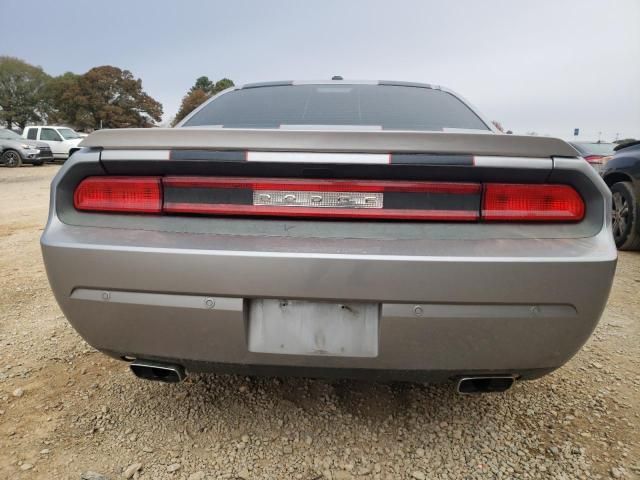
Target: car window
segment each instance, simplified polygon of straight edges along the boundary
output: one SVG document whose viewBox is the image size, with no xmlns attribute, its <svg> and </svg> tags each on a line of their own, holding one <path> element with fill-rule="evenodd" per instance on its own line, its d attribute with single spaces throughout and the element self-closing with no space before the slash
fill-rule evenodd
<svg viewBox="0 0 640 480">
<path fill-rule="evenodd" d="M 69 128 L 60 128 L 59 130 L 58 128 L 58 133 L 66 140 L 80 138 L 79 134 L 73 130 Z"/>
<path fill-rule="evenodd" d="M 40 134 L 40 140 L 51 141 L 61 141 L 61 139 L 57 132 L 54 129 L 50 128 L 42 128 Z"/>
<path fill-rule="evenodd" d="M 231 128 L 277 128 L 289 126 L 325 126 L 329 125 L 364 126 L 392 130 L 417 130 L 440 131 L 450 128 L 489 131 L 487 125 L 465 104 L 455 96 L 442 90 L 409 86 L 385 85 L 324 85 L 289 85 L 267 86 L 235 90 L 222 95 L 205 106 L 186 122 L 184 126 L 216 125 Z"/>
<path fill-rule="evenodd" d="M 7 129 L 0 129 L 0 139 L 7 140 L 18 140 L 22 138 L 19 135 L 12 131 Z"/>
<path fill-rule="evenodd" d="M 614 153 L 615 144 L 607 143 L 590 143 L 586 144 L 581 144 L 581 151 L 586 155 L 613 155 Z"/>
<path fill-rule="evenodd" d="M 36 140 L 37 138 L 37 128 L 29 128 L 27 132 L 27 138 L 32 140 Z"/>
</svg>

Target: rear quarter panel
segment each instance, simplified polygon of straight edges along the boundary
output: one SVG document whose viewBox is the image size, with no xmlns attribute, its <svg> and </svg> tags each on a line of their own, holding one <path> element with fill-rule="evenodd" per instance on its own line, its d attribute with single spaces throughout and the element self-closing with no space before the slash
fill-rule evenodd
<svg viewBox="0 0 640 480">
<path fill-rule="evenodd" d="M 609 186 L 619 181 L 631 181 L 637 198 L 640 197 L 640 146 L 623 150 L 617 153 L 612 160 L 607 163 L 603 176 L 604 180 Z"/>
</svg>

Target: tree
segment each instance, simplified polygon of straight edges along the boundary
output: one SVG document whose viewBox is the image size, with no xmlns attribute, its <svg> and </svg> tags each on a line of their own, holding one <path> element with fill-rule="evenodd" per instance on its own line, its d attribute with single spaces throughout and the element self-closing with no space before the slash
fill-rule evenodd
<svg viewBox="0 0 640 480">
<path fill-rule="evenodd" d="M 67 72 L 62 75 L 50 79 L 45 87 L 44 94 L 46 104 L 47 118 L 48 123 L 68 123 L 75 126 L 76 109 L 77 105 L 73 100 L 80 93 L 78 84 L 80 76 L 71 72 Z"/>
<path fill-rule="evenodd" d="M 134 77 L 130 71 L 111 66 L 102 66 L 93 68 L 84 74 L 76 77 L 69 73 L 57 78 L 49 88 L 53 98 L 54 112 L 63 121 L 81 129 L 140 127 L 148 127 L 161 120 L 162 112 L 162 105 L 143 90 L 141 80 Z"/>
<path fill-rule="evenodd" d="M 187 94 L 183 97 L 180 108 L 172 123 L 174 126 L 178 123 L 196 108 L 206 101 L 212 96 L 230 87 L 234 86 L 234 82 L 230 79 L 224 78 L 214 83 L 206 76 L 201 76 L 196 81 Z"/>
<path fill-rule="evenodd" d="M 209 93 L 212 88 L 214 87 L 214 83 L 206 76 L 200 76 L 196 81 L 189 91 L 189 93 L 193 92 L 196 90 L 201 90 L 204 92 Z"/>
<path fill-rule="evenodd" d="M 192 111 L 207 100 L 211 96 L 202 89 L 195 89 L 186 94 L 183 98 L 180 109 L 176 115 L 173 121 L 173 125 L 175 125 L 185 117 Z"/>
<path fill-rule="evenodd" d="M 0 120 L 4 121 L 10 130 L 15 122 L 23 130 L 27 123 L 39 121 L 46 116 L 47 105 L 43 93 L 49 77 L 41 68 L 29 64 L 17 58 L 5 56 L 0 56 Z"/>
<path fill-rule="evenodd" d="M 211 95 L 215 95 L 226 89 L 234 86 L 234 82 L 231 80 L 227 78 L 223 78 L 215 83 L 215 84 L 211 89 L 210 91 Z"/>
<path fill-rule="evenodd" d="M 196 81 L 194 85 L 190 88 L 189 93 L 191 93 L 197 90 L 202 90 L 210 96 L 214 95 L 230 87 L 234 86 L 234 82 L 228 78 L 224 78 L 215 82 L 211 81 L 207 76 L 200 76 Z"/>
</svg>

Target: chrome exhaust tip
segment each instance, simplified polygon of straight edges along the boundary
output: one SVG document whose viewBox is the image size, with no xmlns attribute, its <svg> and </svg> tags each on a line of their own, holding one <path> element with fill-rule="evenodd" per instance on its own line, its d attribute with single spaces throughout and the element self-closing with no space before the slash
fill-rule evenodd
<svg viewBox="0 0 640 480">
<path fill-rule="evenodd" d="M 179 365 L 165 364 L 156 362 L 140 360 L 135 360 L 130 365 L 131 371 L 139 378 L 147 380 L 164 382 L 167 383 L 178 383 L 183 381 L 186 377 L 186 373 L 183 367 Z"/>
<path fill-rule="evenodd" d="M 504 392 L 512 387 L 515 382 L 515 376 L 511 375 L 501 375 L 497 376 L 485 376 L 463 377 L 458 380 L 456 387 L 456 391 L 460 394 L 468 395 L 472 394 L 489 393 L 499 393 Z"/>
</svg>

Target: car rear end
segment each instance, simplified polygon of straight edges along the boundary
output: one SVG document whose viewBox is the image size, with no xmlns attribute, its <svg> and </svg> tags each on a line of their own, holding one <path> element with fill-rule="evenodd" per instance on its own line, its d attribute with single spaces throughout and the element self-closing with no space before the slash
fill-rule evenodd
<svg viewBox="0 0 640 480">
<path fill-rule="evenodd" d="M 563 365 L 586 341 L 604 309 L 615 268 L 616 254 L 611 235 L 609 193 L 601 178 L 566 143 L 553 139 L 445 131 L 374 129 L 359 126 L 320 128 L 315 124 L 306 128 L 193 127 L 172 129 L 102 131 L 87 138 L 84 148 L 62 167 L 52 185 L 50 218 L 41 240 L 48 277 L 61 308 L 75 328 L 92 346 L 115 357 L 194 371 L 231 371 L 249 374 L 297 374 L 441 381 L 463 377 L 534 378 Z"/>
<path fill-rule="evenodd" d="M 596 142 L 572 142 L 571 144 L 590 165 L 601 175 L 608 161 L 612 159 L 616 145 L 612 143 Z"/>
</svg>

